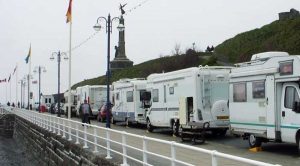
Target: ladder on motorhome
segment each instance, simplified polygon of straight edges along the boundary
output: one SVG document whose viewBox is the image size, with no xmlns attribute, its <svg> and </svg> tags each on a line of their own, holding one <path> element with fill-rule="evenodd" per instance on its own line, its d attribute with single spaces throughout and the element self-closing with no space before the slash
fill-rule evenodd
<svg viewBox="0 0 300 166">
<path fill-rule="evenodd" d="M 202 78 L 202 100 L 203 106 L 204 108 L 211 107 L 211 90 L 210 75 L 203 75 Z"/>
</svg>

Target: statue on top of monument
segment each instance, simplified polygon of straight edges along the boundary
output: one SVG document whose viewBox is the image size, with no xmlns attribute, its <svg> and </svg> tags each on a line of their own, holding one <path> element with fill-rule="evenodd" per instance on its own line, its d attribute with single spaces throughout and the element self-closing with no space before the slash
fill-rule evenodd
<svg viewBox="0 0 300 166">
<path fill-rule="evenodd" d="M 121 3 L 120 5 L 121 15 L 124 15 L 125 14 L 125 10 L 123 9 L 127 4 L 127 3 L 123 5 Z"/>
</svg>

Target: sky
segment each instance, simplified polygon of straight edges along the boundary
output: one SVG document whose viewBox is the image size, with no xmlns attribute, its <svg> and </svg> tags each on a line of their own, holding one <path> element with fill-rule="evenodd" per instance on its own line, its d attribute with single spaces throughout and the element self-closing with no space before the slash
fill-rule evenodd
<svg viewBox="0 0 300 166">
<path fill-rule="evenodd" d="M 105 74 L 107 58 L 107 35 L 104 29 L 93 36 L 95 32 L 93 28 L 98 17 L 102 16 L 107 17 L 109 13 L 114 17 L 120 16 L 119 3 L 126 4 L 125 10 L 133 9 L 125 15 L 125 28 L 126 56 L 136 64 L 152 59 L 171 54 L 176 44 L 180 44 L 181 52 L 191 47 L 194 42 L 197 50 L 204 50 L 209 45 L 215 46 L 240 33 L 261 27 L 278 19 L 278 12 L 286 12 L 293 8 L 300 10 L 300 0 L 294 0 L 100 0 L 73 0 L 72 14 L 73 18 L 72 35 L 72 48 L 79 45 L 93 35 L 90 39 L 72 52 L 72 85 L 85 79 L 93 78 Z M 69 45 L 69 24 L 66 24 L 66 16 L 69 0 L 53 0 L 49 1 L 33 0 L 0 0 L 0 20 L 1 24 L 0 33 L 0 80 L 7 78 L 18 64 L 17 74 L 12 76 L 10 83 L 0 83 L 0 102 L 4 104 L 7 100 L 16 101 L 16 89 L 18 89 L 18 100 L 20 100 L 20 90 L 21 86 L 18 82 L 29 72 L 29 65 L 24 62 L 31 44 L 32 51 L 31 67 L 32 71 L 37 66 L 44 66 L 47 71 L 41 75 L 41 91 L 44 95 L 57 93 L 58 78 L 57 74 L 58 66 L 57 60 L 50 61 L 51 53 L 60 51 L 67 52 Z M 61 92 L 68 90 L 68 61 L 61 60 Z M 118 37 L 118 22 L 114 22 L 111 37 L 111 54 L 114 58 L 114 45 L 117 45 Z M 37 95 L 37 83 L 32 86 L 35 100 Z M 38 75 L 31 72 L 34 81 L 38 79 Z"/>
</svg>

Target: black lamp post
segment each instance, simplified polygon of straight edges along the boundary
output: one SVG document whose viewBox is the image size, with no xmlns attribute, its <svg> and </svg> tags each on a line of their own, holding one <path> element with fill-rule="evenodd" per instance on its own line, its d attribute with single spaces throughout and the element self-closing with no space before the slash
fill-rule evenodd
<svg viewBox="0 0 300 166">
<path fill-rule="evenodd" d="M 108 18 L 103 17 L 99 17 L 96 24 L 93 28 L 97 31 L 100 31 L 102 27 L 99 22 L 100 20 L 104 20 L 106 24 L 106 32 L 108 36 L 107 37 L 107 70 L 106 74 L 107 80 L 106 79 L 107 89 L 107 99 L 106 106 L 107 110 L 106 115 L 106 127 L 109 128 L 110 128 L 110 106 L 111 108 L 110 99 L 110 74 L 111 76 L 110 67 L 110 35 L 112 32 L 112 22 L 115 20 L 120 20 L 120 18 L 119 17 L 115 17 L 111 19 L 111 17 L 109 13 Z M 119 24 L 117 28 L 120 31 L 124 31 L 125 28 L 123 24 Z"/>
<path fill-rule="evenodd" d="M 41 73 L 43 68 L 43 72 L 47 72 L 46 71 L 45 67 L 41 66 L 37 66 L 37 68 L 36 66 L 33 72 L 36 73 L 38 72 L 39 76 L 39 93 L 38 91 L 39 95 L 39 106 L 38 111 L 41 112 L 40 108 L 41 106 Z"/>
<path fill-rule="evenodd" d="M 60 68 L 61 56 L 64 56 L 64 60 L 67 60 L 68 58 L 66 53 L 58 51 L 59 52 L 53 52 L 51 58 L 50 56 L 50 60 L 54 60 L 56 58 L 53 56 L 57 56 L 58 68 L 58 92 L 57 96 L 58 94 L 57 100 L 58 98 L 58 107 L 57 105 L 58 109 L 57 107 L 58 111 L 58 115 L 56 116 L 60 117 L 61 116 L 60 105 Z"/>
</svg>

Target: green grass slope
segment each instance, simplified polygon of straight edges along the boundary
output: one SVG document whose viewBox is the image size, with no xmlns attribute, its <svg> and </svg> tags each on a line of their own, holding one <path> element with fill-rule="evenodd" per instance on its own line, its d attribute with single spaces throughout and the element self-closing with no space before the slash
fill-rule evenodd
<svg viewBox="0 0 300 166">
<path fill-rule="evenodd" d="M 239 34 L 233 38 L 227 40 L 222 43 L 215 48 L 215 53 L 219 56 L 217 57 L 221 59 L 225 57 L 232 63 L 239 62 L 248 61 L 251 59 L 251 55 L 257 53 L 268 51 L 285 51 L 291 54 L 300 54 L 300 17 L 296 19 L 284 20 L 279 20 L 275 21 L 268 25 L 263 26 L 263 27 Z"/>
<path fill-rule="evenodd" d="M 153 73 L 157 73 L 166 72 L 177 70 L 185 68 L 199 66 L 200 64 L 205 65 L 215 65 L 217 59 L 213 57 L 211 53 L 198 53 L 194 52 L 194 53 L 175 56 L 169 56 L 163 57 L 145 62 L 137 65 L 135 65 L 132 67 L 113 72 L 111 76 L 111 82 L 117 81 L 118 80 L 122 78 L 145 78 L 149 75 Z M 72 86 L 72 89 L 75 89 L 77 87 L 85 85 L 105 85 L 106 83 L 106 76 L 104 75 L 99 77 L 85 80 L 76 84 Z M 209 58 L 204 59 L 203 56 L 209 56 Z"/>
</svg>

